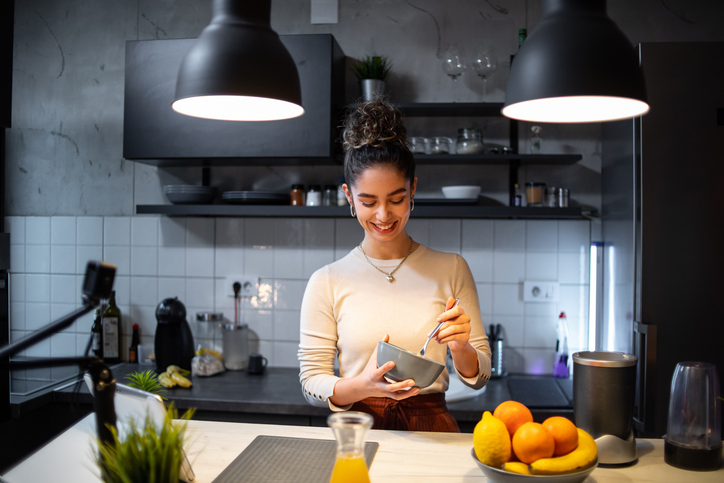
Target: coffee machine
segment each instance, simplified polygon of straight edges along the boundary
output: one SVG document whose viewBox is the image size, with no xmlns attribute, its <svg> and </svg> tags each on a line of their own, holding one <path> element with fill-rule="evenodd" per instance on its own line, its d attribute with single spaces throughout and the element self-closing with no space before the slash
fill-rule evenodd
<svg viewBox="0 0 724 483">
<path fill-rule="evenodd" d="M 186 309 L 183 303 L 175 297 L 163 299 L 157 307 L 155 314 L 157 321 L 157 326 L 155 336 L 155 355 L 158 372 L 164 372 L 169 365 L 177 365 L 184 369 L 191 370 L 191 362 L 195 354 L 193 336 L 186 318 Z"/>
<path fill-rule="evenodd" d="M 637 356 L 620 352 L 591 351 L 573 353 L 573 391 L 574 423 L 593 437 L 597 442 L 599 463 L 616 465 L 634 463 L 638 457 L 633 430 L 633 416 L 636 385 L 636 374 Z"/>
</svg>

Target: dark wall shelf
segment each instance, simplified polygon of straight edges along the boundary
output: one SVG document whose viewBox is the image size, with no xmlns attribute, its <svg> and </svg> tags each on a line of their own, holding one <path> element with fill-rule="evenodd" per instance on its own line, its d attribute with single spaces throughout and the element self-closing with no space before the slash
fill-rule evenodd
<svg viewBox="0 0 724 483">
<path fill-rule="evenodd" d="M 574 164 L 582 159 L 582 155 L 578 154 L 554 155 L 496 154 L 472 155 L 438 154 L 424 155 L 426 154 L 415 154 L 415 161 L 417 165 L 443 164 L 479 165 L 486 164 L 507 164 L 513 162 L 519 162 L 520 165 L 565 165 Z"/>
<path fill-rule="evenodd" d="M 287 217 L 318 218 L 345 218 L 350 216 L 349 206 L 337 207 L 321 206 L 317 207 L 278 205 L 236 205 L 210 204 L 208 205 L 136 205 L 136 214 L 161 214 L 171 216 L 226 216 L 249 217 Z M 582 219 L 581 207 L 554 208 L 540 207 L 516 207 L 472 205 L 426 205 L 415 207 L 412 218 L 467 218 L 528 219 Z"/>
<path fill-rule="evenodd" d="M 412 117 L 502 117 L 501 111 L 503 107 L 504 103 L 400 103 L 395 105 L 402 110 L 405 116 Z"/>
</svg>

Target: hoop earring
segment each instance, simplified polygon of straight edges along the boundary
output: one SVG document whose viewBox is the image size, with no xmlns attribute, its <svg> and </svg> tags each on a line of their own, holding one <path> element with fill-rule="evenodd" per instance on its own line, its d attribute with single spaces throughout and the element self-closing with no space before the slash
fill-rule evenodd
<svg viewBox="0 0 724 483">
<path fill-rule="evenodd" d="M 350 209 L 351 215 L 354 219 L 356 217 L 356 213 L 353 205 L 350 205 Z"/>
<path fill-rule="evenodd" d="M 414 198 L 412 198 L 411 201 L 411 208 L 410 210 L 411 212 L 414 211 Z"/>
</svg>

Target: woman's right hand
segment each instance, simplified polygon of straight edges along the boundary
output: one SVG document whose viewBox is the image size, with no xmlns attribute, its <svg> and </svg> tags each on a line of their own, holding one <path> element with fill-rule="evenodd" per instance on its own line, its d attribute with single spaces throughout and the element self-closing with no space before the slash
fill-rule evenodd
<svg viewBox="0 0 724 483">
<path fill-rule="evenodd" d="M 341 378 L 335 385 L 334 394 L 329 400 L 337 406 L 345 406 L 369 397 L 385 397 L 397 400 L 405 399 L 419 394 L 420 388 L 414 386 L 414 381 L 410 379 L 395 383 L 389 383 L 383 376 L 396 365 L 391 361 L 377 368 L 377 349 L 375 348 L 364 369 L 360 374 L 352 378 Z M 382 339 L 385 343 L 389 341 L 389 334 Z"/>
</svg>

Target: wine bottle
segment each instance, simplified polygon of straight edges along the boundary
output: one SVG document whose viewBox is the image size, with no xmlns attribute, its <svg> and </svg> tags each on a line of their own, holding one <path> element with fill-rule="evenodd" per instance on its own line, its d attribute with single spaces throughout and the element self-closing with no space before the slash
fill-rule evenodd
<svg viewBox="0 0 724 483">
<path fill-rule="evenodd" d="M 102 310 L 99 308 L 94 309 L 94 319 L 93 324 L 91 330 L 91 334 L 92 338 L 91 347 L 92 354 L 100 358 L 104 357 L 103 356 L 103 349 L 102 351 L 103 343 L 102 320 L 101 311 Z"/>
<path fill-rule="evenodd" d="M 108 306 L 103 313 L 103 358 L 106 363 L 117 363 L 121 362 L 121 325 L 122 321 L 120 309 L 117 307 L 115 299 L 115 291 L 112 291 L 108 302 Z"/>
<path fill-rule="evenodd" d="M 518 52 L 520 49 L 527 37 L 527 29 L 519 29 L 518 34 Z M 512 65 L 514 58 L 516 54 L 512 54 L 510 57 L 510 64 Z"/>
<path fill-rule="evenodd" d="M 139 363 L 138 356 L 138 347 L 140 342 L 139 339 L 139 328 L 138 324 L 133 324 L 133 329 L 132 336 L 131 345 L 129 349 L 129 354 L 128 363 Z"/>
</svg>

